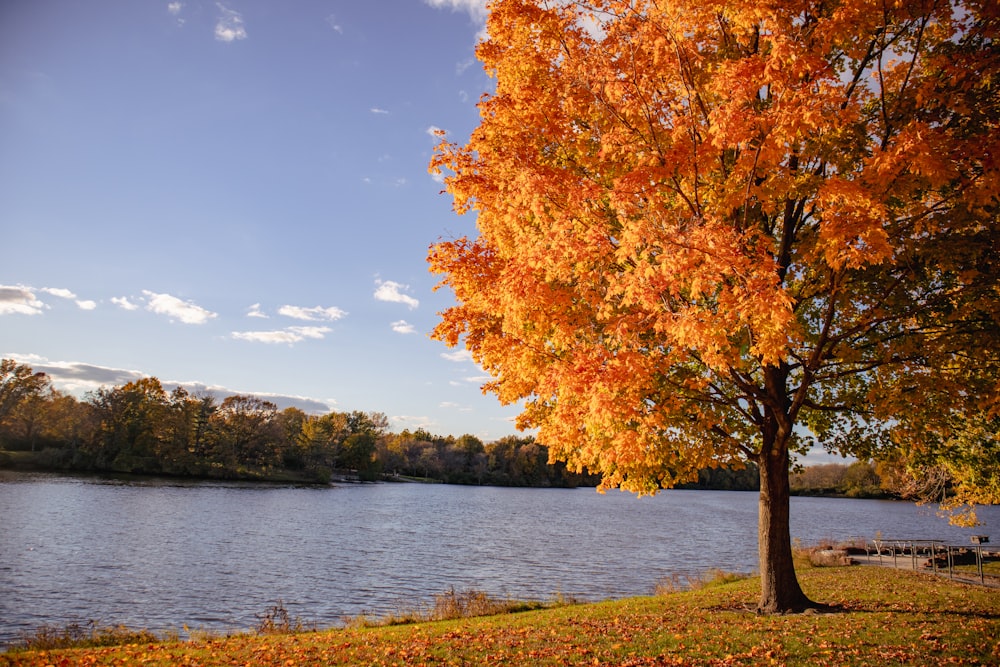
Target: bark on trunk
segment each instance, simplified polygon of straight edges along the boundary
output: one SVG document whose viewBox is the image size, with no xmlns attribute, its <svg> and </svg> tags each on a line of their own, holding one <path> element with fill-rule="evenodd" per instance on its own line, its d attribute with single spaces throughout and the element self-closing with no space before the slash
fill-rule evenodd
<svg viewBox="0 0 1000 667">
<path fill-rule="evenodd" d="M 797 611 L 816 606 L 802 591 L 795 573 L 790 539 L 789 512 L 790 489 L 788 469 L 788 449 L 783 446 L 776 446 L 760 456 L 760 485 L 758 531 L 761 592 L 758 611 L 762 613 L 778 613 Z"/>
</svg>

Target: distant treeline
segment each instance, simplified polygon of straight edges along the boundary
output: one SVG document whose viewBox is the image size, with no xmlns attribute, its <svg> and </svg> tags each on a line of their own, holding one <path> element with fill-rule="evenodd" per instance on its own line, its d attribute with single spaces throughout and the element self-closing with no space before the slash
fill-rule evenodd
<svg viewBox="0 0 1000 667">
<path fill-rule="evenodd" d="M 857 461 L 850 464 L 831 463 L 810 466 L 793 472 L 790 477 L 791 492 L 795 495 L 811 495 L 838 496 L 858 498 L 887 498 L 899 496 L 898 488 L 892 484 L 894 480 L 886 466 L 864 461 Z"/>
<path fill-rule="evenodd" d="M 0 368 L 0 467 L 171 475 L 231 479 L 291 480 L 325 482 L 344 475 L 363 480 L 412 477 L 451 483 L 567 487 L 597 484 L 595 476 L 570 472 L 562 464 L 549 465 L 547 449 L 529 437 L 509 437 L 487 444 L 473 435 L 437 436 L 423 430 L 388 433 L 388 420 L 383 413 L 357 411 L 310 415 L 296 408 L 278 409 L 276 405 L 256 396 L 236 395 L 220 400 L 208 395 L 193 395 L 180 387 L 168 393 L 157 378 L 151 377 L 89 393 L 81 400 L 54 389 L 44 375 L 5 359 Z"/>
<path fill-rule="evenodd" d="M 143 378 L 121 386 L 100 388 L 79 399 L 54 389 L 47 377 L 9 359 L 0 360 L 0 467 L 185 476 L 225 479 L 325 482 L 344 476 L 364 481 L 412 478 L 458 484 L 548 487 L 596 486 L 598 476 L 568 470 L 563 463 L 549 464 L 547 448 L 530 437 L 509 436 L 488 444 L 473 435 L 439 436 L 422 429 L 391 433 L 383 413 L 354 411 L 312 415 L 292 407 L 281 410 L 273 403 L 256 396 L 236 395 L 219 400 L 209 395 L 193 395 L 181 387 L 168 392 L 156 377 Z M 877 475 L 868 463 L 849 466 L 818 466 L 792 476 L 793 493 L 878 495 Z M 705 469 L 687 488 L 758 490 L 758 469 L 750 463 L 744 468 Z"/>
</svg>

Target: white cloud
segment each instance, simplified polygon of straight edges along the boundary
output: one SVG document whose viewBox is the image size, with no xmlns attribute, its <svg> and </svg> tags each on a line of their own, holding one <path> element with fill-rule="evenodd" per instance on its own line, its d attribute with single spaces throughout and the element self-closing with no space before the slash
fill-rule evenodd
<svg viewBox="0 0 1000 667">
<path fill-rule="evenodd" d="M 336 17 L 332 14 L 326 17 L 326 21 L 331 27 L 334 31 L 340 34 L 343 34 L 343 29 L 341 25 L 337 22 Z"/>
<path fill-rule="evenodd" d="M 26 355 L 8 354 L 4 357 L 12 358 L 21 363 L 30 365 L 34 371 L 45 373 L 51 380 L 56 388 L 73 394 L 80 394 L 97 389 L 103 386 L 122 385 L 140 378 L 144 376 L 138 371 L 91 365 L 81 362 L 53 362 L 42 356 L 32 354 Z"/>
<path fill-rule="evenodd" d="M 179 26 L 183 26 L 187 20 L 179 15 L 184 7 L 184 3 L 176 1 L 167 3 L 167 10 L 171 15 L 175 17 L 176 23 Z"/>
<path fill-rule="evenodd" d="M 46 373 L 57 389 L 78 395 L 106 386 L 120 386 L 150 375 L 139 371 L 100 366 L 79 362 L 50 361 L 46 358 L 33 354 L 4 353 L 3 357 L 31 366 L 34 371 Z M 338 402 L 333 399 L 318 399 L 292 394 L 240 391 L 196 381 L 182 381 L 160 380 L 165 390 L 170 391 L 177 387 L 183 387 L 192 394 L 198 396 L 208 395 L 220 400 L 235 394 L 247 394 L 260 397 L 275 403 L 279 408 L 296 407 L 310 414 L 323 414 L 329 412 Z"/>
<path fill-rule="evenodd" d="M 67 300 L 76 298 L 76 294 L 69 290 L 64 288 L 50 288 L 46 287 L 39 290 L 56 297 L 67 299 Z"/>
<path fill-rule="evenodd" d="M 8 286 L 0 285 L 0 315 L 15 314 L 36 315 L 41 313 L 46 305 L 37 299 L 32 289 L 24 286 Z"/>
<path fill-rule="evenodd" d="M 472 362 L 473 358 L 471 352 L 468 350 L 456 350 L 458 351 L 441 353 L 441 357 L 453 362 Z"/>
<path fill-rule="evenodd" d="M 184 301 L 169 294 L 158 294 L 144 289 L 143 294 L 149 299 L 146 309 L 157 314 L 165 315 L 186 324 L 203 324 L 209 320 L 216 317 L 216 313 L 207 310 L 189 301 Z"/>
<path fill-rule="evenodd" d="M 329 333 L 333 329 L 323 326 L 304 326 L 300 327 L 288 327 L 287 329 L 305 338 L 318 339 L 323 339 L 326 333 Z"/>
<path fill-rule="evenodd" d="M 130 311 L 136 310 L 139 306 L 129 301 L 128 297 L 112 297 L 111 302 L 116 305 L 125 310 Z"/>
<path fill-rule="evenodd" d="M 75 294 L 70 290 L 63 287 L 44 287 L 38 291 L 63 299 L 75 301 L 80 310 L 94 310 L 97 306 L 97 302 L 89 299 L 77 299 Z"/>
<path fill-rule="evenodd" d="M 232 332 L 232 338 L 239 340 L 271 344 L 293 344 L 306 339 L 322 339 L 332 330 L 328 327 L 288 327 L 282 330 L 237 332 Z"/>
<path fill-rule="evenodd" d="M 375 300 L 405 304 L 411 309 L 416 309 L 419 305 L 419 300 L 402 292 L 408 290 L 410 286 L 393 281 L 386 281 L 376 280 L 377 287 L 374 293 Z"/>
<path fill-rule="evenodd" d="M 274 331 L 260 331 L 232 332 L 232 337 L 237 340 L 274 344 L 286 343 L 290 344 L 302 340 L 301 336 L 298 336 L 293 332 L 286 330 L 276 330 Z"/>
<path fill-rule="evenodd" d="M 425 0 L 425 3 L 434 8 L 447 8 L 453 11 L 466 11 L 474 20 L 479 21 L 485 20 L 487 14 L 486 7 L 487 0 Z"/>
<path fill-rule="evenodd" d="M 56 297 L 68 300 L 74 300 L 77 306 L 83 310 L 95 310 L 98 304 L 92 300 L 78 300 L 76 294 L 69 289 L 61 288 L 54 288 L 46 287 L 38 290 Z"/>
<path fill-rule="evenodd" d="M 259 318 L 264 319 L 268 319 L 268 315 L 267 315 L 260 310 L 260 303 L 256 303 L 251 305 L 247 313 L 247 317 Z"/>
<path fill-rule="evenodd" d="M 410 430 L 423 429 L 432 432 L 437 426 L 437 421 L 427 416 L 405 415 L 394 415 L 389 417 L 392 426 L 400 430 L 406 429 Z"/>
<path fill-rule="evenodd" d="M 456 410 L 460 412 L 472 412 L 472 407 L 464 406 L 458 403 L 450 401 L 442 401 L 438 407 L 442 409 Z"/>
<path fill-rule="evenodd" d="M 399 320 L 391 323 L 392 328 L 396 333 L 405 334 L 411 334 L 416 333 L 415 326 L 403 320 Z"/>
<path fill-rule="evenodd" d="M 379 115 L 387 115 L 390 113 L 388 110 L 376 107 L 373 107 L 369 109 L 371 113 Z"/>
<path fill-rule="evenodd" d="M 247 39 L 247 33 L 243 25 L 243 17 L 239 12 L 230 9 L 221 3 L 216 3 L 221 13 L 216 24 L 214 33 L 216 40 L 229 43 L 238 40 Z"/>
<path fill-rule="evenodd" d="M 278 310 L 281 315 L 295 319 L 310 321 L 336 321 L 346 316 L 348 312 L 336 307 L 324 307 L 318 306 L 310 308 L 305 308 L 297 306 L 285 305 Z"/>
</svg>

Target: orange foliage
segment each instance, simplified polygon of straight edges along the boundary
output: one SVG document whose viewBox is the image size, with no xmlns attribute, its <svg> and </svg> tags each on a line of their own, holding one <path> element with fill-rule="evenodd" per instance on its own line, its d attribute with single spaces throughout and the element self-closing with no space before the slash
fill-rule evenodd
<svg viewBox="0 0 1000 667">
<path fill-rule="evenodd" d="M 930 409 L 911 422 L 927 427 L 942 402 L 980 396 L 997 369 L 996 347 L 969 365 L 967 353 L 997 333 L 997 193 L 1000 189 L 997 6 L 992 2 L 927 3 L 850 0 L 834 4 L 803 0 L 686 1 L 610 0 L 586 3 L 495 0 L 479 55 L 497 88 L 480 102 L 482 121 L 465 146 L 442 141 L 430 169 L 444 173 L 458 213 L 474 212 L 479 237 L 443 241 L 430 248 L 429 263 L 457 297 L 433 335 L 451 345 L 464 344 L 495 379 L 484 387 L 506 403 L 525 402 L 519 426 L 536 428 L 554 456 L 604 474 L 605 484 L 645 492 L 691 478 L 700 467 L 777 454 L 797 446 L 797 423 L 847 452 L 880 446 L 921 403 L 897 400 L 899 386 L 919 387 Z"/>
</svg>

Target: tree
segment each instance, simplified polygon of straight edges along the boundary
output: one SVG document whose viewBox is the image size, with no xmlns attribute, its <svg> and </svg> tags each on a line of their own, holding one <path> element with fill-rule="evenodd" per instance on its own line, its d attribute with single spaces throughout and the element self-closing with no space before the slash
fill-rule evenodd
<svg viewBox="0 0 1000 667">
<path fill-rule="evenodd" d="M 52 419 L 53 407 L 61 395 L 55 390 L 50 387 L 45 390 L 25 396 L 20 401 L 8 415 L 8 432 L 12 435 L 12 439 L 17 440 L 28 445 L 31 451 L 36 451 L 39 441 L 43 439 L 50 440 L 52 435 Z"/>
<path fill-rule="evenodd" d="M 343 442 L 349 433 L 346 413 L 332 412 L 322 416 L 310 418 L 303 424 L 298 439 L 298 443 L 313 467 L 329 471 L 340 466 L 340 456 Z"/>
<path fill-rule="evenodd" d="M 18 363 L 11 359 L 1 359 L 0 364 L 0 427 L 22 402 L 29 399 L 42 396 L 46 391 L 51 389 L 50 382 L 44 373 L 35 373 L 30 366 Z"/>
<path fill-rule="evenodd" d="M 119 387 L 108 388 L 102 387 L 88 396 L 88 400 L 99 422 L 99 426 L 88 449 L 93 456 L 93 463 L 99 468 L 130 472 L 158 472 L 161 466 L 159 459 L 164 435 L 162 431 L 169 409 L 169 399 L 159 380 L 153 376 L 136 380 Z"/>
<path fill-rule="evenodd" d="M 249 465 L 259 467 L 265 467 L 275 464 L 278 459 L 277 446 L 281 439 L 280 427 L 277 421 L 278 410 L 275 404 L 259 397 L 248 395 L 234 395 L 225 398 L 212 416 L 218 427 L 220 443 L 226 458 L 238 465 Z"/>
<path fill-rule="evenodd" d="M 794 572 L 789 535 L 789 468 L 791 455 L 815 442 L 865 459 L 900 451 L 945 452 L 954 418 L 996 413 L 1000 309 L 997 260 L 1000 135 L 998 6 L 993 0 L 892 2 L 869 0 L 597 0 L 593 2 L 494 0 L 478 55 L 497 87 L 480 101 L 480 123 L 465 146 L 441 140 L 430 169 L 443 173 L 457 213 L 475 212 L 478 235 L 433 244 L 427 260 L 458 301 L 444 312 L 433 336 L 451 345 L 463 344 L 494 379 L 483 386 L 505 403 L 524 403 L 518 426 L 535 428 L 552 457 L 603 475 L 602 485 L 647 493 L 695 478 L 699 468 L 754 462 L 760 469 L 759 540 L 762 612 L 809 607 Z"/>
<path fill-rule="evenodd" d="M 217 407 L 214 397 L 207 395 L 200 396 L 192 395 L 182 387 L 177 387 L 169 394 L 169 406 L 163 423 L 158 426 L 161 440 L 161 448 L 158 455 L 163 470 L 174 474 L 181 473 L 193 474 L 202 473 L 209 469 L 208 457 L 215 448 L 215 435 L 210 427 L 210 420 Z"/>
<path fill-rule="evenodd" d="M 380 471 L 375 455 L 377 444 L 375 435 L 366 431 L 360 431 L 347 436 L 342 445 L 341 464 L 344 468 L 356 471 L 360 480 L 373 481 L 377 478 Z"/>
<path fill-rule="evenodd" d="M 1000 416 L 994 414 L 971 419 L 960 419 L 955 414 L 947 438 L 937 443 L 935 447 L 900 447 L 889 457 L 879 462 L 878 469 L 882 486 L 901 497 L 913 499 L 920 503 L 938 502 L 944 510 L 951 511 L 950 522 L 960 525 L 971 526 L 978 523 L 975 511 L 976 504 L 1000 504 Z"/>
</svg>

